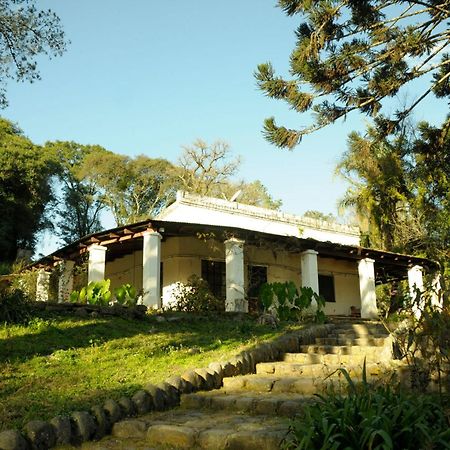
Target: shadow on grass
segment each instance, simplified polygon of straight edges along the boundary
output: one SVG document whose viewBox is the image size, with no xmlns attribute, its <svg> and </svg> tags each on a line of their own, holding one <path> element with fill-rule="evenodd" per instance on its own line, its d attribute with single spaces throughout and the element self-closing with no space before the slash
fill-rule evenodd
<svg viewBox="0 0 450 450">
<path fill-rule="evenodd" d="M 165 353 L 182 348 L 187 348 L 195 346 L 201 347 L 202 351 L 214 350 L 224 344 L 234 344 L 243 342 L 253 337 L 260 337 L 274 331 L 270 327 L 256 324 L 254 320 L 249 318 L 238 320 L 221 315 L 213 316 L 196 316 L 192 314 L 183 316 L 177 321 L 167 320 L 160 322 L 154 318 L 147 318 L 143 320 L 136 320 L 113 317 L 103 318 L 77 318 L 72 316 L 60 315 L 46 316 L 33 321 L 25 330 L 25 334 L 8 336 L 0 339 L 0 364 L 6 362 L 23 362 L 36 356 L 47 356 L 59 350 L 79 349 L 101 345 L 114 340 L 118 340 L 117 347 L 127 347 L 120 339 L 133 337 L 141 334 L 148 336 L 168 335 L 173 337 L 157 348 L 148 349 L 150 353 Z"/>
<path fill-rule="evenodd" d="M 9 336 L 0 340 L 0 362 L 11 361 L 24 361 L 35 356 L 43 356 L 51 354 L 57 350 L 63 350 L 88 347 L 94 345 L 100 340 L 104 342 L 115 339 L 130 337 L 146 331 L 150 327 L 147 321 L 134 321 L 114 318 L 98 319 L 93 323 L 85 324 L 86 320 L 64 317 L 60 317 L 55 321 L 51 320 L 29 325 L 26 334 Z M 63 320 L 65 327 L 61 324 Z"/>
<path fill-rule="evenodd" d="M 32 399 L 30 396 L 24 396 L 8 401 L 0 410 L 0 432 L 8 429 L 15 428 L 20 429 L 29 421 L 38 419 L 43 420 L 48 420 L 58 415 L 63 415 L 67 416 L 74 411 L 89 411 L 90 408 L 96 405 L 102 405 L 108 399 L 113 399 L 117 401 L 120 397 L 125 396 L 130 397 L 142 387 L 137 384 L 128 384 L 122 388 L 112 389 L 96 389 L 95 391 L 85 392 L 81 395 L 74 395 L 73 392 L 68 393 L 55 390 L 56 391 L 35 392 Z"/>
</svg>

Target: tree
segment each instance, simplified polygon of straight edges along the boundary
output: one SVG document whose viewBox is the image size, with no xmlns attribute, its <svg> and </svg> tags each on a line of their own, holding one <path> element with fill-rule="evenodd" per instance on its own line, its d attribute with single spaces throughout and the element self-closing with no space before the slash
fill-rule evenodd
<svg viewBox="0 0 450 450">
<path fill-rule="evenodd" d="M 442 129 L 431 126 L 427 122 L 418 123 L 419 138 L 415 139 L 412 146 L 413 159 L 413 166 L 411 172 L 411 181 L 415 194 L 414 209 L 421 212 L 421 220 L 426 231 L 424 242 L 425 251 L 427 255 L 440 261 L 449 271 L 450 267 L 450 130 L 443 136 Z"/>
<path fill-rule="evenodd" d="M 6 90 L 6 83 L 9 78 L 18 81 L 27 81 L 32 82 L 41 78 L 37 67 L 37 55 L 42 54 L 53 56 L 60 56 L 66 49 L 66 41 L 59 17 L 50 10 L 45 11 L 37 9 L 35 5 L 35 0 L 0 0 L 0 107 L 7 107 Z"/>
<path fill-rule="evenodd" d="M 337 222 L 337 221 L 336 217 L 332 214 L 330 213 L 326 214 L 320 211 L 316 210 L 307 210 L 303 215 L 303 217 L 311 218 L 313 219 L 320 220 L 333 223 Z"/>
<path fill-rule="evenodd" d="M 339 171 L 351 184 L 342 203 L 346 206 L 354 207 L 360 218 L 360 223 L 366 221 L 366 230 L 368 238 L 365 244 L 392 251 L 397 251 L 421 255 L 440 261 L 443 267 L 450 267 L 450 134 L 442 135 L 442 129 L 433 127 L 426 123 L 421 123 L 416 127 L 406 127 L 401 135 L 388 138 L 378 135 L 375 128 L 369 128 L 366 137 L 353 133 L 349 139 L 349 146 L 338 167 Z"/>
<path fill-rule="evenodd" d="M 420 103 L 431 93 L 440 98 L 450 98 L 450 56 L 445 51 L 450 41 L 447 23 L 450 16 L 450 0 L 315 0 L 278 0 L 278 5 L 290 16 L 301 15 L 304 20 L 296 30 L 297 42 L 290 59 L 290 72 L 293 79 L 286 80 L 276 75 L 271 63 L 260 64 L 255 74 L 259 88 L 269 97 L 286 101 L 290 108 L 300 113 L 314 112 L 316 121 L 302 129 L 291 129 L 276 125 L 274 117 L 265 120 L 264 134 L 270 142 L 280 147 L 292 148 L 300 142 L 303 136 L 326 126 L 356 110 L 367 114 L 374 118 L 379 131 L 386 135 L 400 130 L 401 124 Z M 430 79 L 430 85 L 415 99 L 391 115 L 387 115 L 382 111 L 383 101 L 396 95 L 401 89 L 420 77 Z M 443 133 L 450 123 L 448 119 L 444 124 Z"/>
<path fill-rule="evenodd" d="M 89 180 L 87 176 L 82 174 L 85 160 L 88 155 L 108 153 L 105 149 L 99 146 L 82 145 L 74 142 L 57 142 L 48 142 L 45 146 L 46 151 L 53 152 L 58 165 L 57 173 L 59 182 L 62 187 L 62 197 L 55 208 L 57 219 L 57 225 L 56 232 L 63 242 L 68 244 L 87 235 L 101 230 L 100 213 L 105 206 L 102 197 L 96 184 Z"/>
<path fill-rule="evenodd" d="M 90 154 L 86 157 L 80 172 L 83 177 L 95 184 L 102 195 L 102 201 L 111 211 L 118 226 L 120 226 L 153 217 L 159 213 L 175 196 L 177 188 L 177 182 L 175 178 L 173 165 L 164 159 L 153 159 L 142 155 L 132 158 L 110 152 L 96 152 Z"/>
<path fill-rule="evenodd" d="M 0 209 L 3 217 L 0 223 L 0 257 L 2 261 L 13 262 L 17 255 L 18 249 L 34 250 L 37 232 L 52 227 L 48 217 L 48 206 L 54 198 L 51 183 L 52 177 L 56 169 L 56 165 L 52 155 L 44 151 L 26 138 L 18 127 L 4 119 L 0 119 Z"/>
<path fill-rule="evenodd" d="M 240 192 L 236 200 L 241 203 L 254 206 L 275 210 L 279 210 L 282 205 L 282 200 L 278 199 L 273 199 L 266 187 L 262 184 L 260 180 L 256 180 L 252 182 L 241 181 L 238 183 L 234 183 L 230 182 L 224 187 L 222 192 L 224 197 L 229 201 L 236 193 Z"/>
<path fill-rule="evenodd" d="M 182 155 L 179 157 L 178 164 L 180 168 L 178 172 L 178 176 L 181 186 L 184 190 L 204 196 L 213 196 L 222 197 L 222 189 L 227 186 L 229 179 L 237 173 L 240 163 L 240 157 L 232 158 L 230 148 L 228 144 L 222 141 L 217 141 L 209 146 L 205 141 L 198 139 L 190 146 L 184 146 Z"/>
<path fill-rule="evenodd" d="M 350 186 L 341 202 L 341 206 L 354 209 L 359 219 L 359 223 L 365 236 L 364 244 L 388 250 L 402 250 L 394 238 L 394 232 L 396 225 L 406 210 L 409 192 L 407 185 L 406 176 L 405 158 L 408 146 L 404 135 L 392 140 L 380 138 L 375 128 L 369 126 L 366 137 L 356 132 L 351 133 L 348 140 L 348 149 L 342 157 L 337 167 L 337 171 L 349 182 Z"/>
<path fill-rule="evenodd" d="M 176 171 L 180 186 L 183 190 L 200 195 L 222 198 L 229 200 L 237 195 L 236 200 L 245 204 L 272 209 L 279 209 L 282 204 L 281 200 L 276 200 L 271 197 L 266 188 L 259 180 L 248 183 L 242 180 L 237 182 L 232 179 L 238 172 L 241 161 L 239 157 L 232 158 L 230 146 L 222 140 L 209 144 L 202 140 L 198 139 L 190 146 L 183 147 L 183 152 L 178 161 L 179 167 Z"/>
</svg>

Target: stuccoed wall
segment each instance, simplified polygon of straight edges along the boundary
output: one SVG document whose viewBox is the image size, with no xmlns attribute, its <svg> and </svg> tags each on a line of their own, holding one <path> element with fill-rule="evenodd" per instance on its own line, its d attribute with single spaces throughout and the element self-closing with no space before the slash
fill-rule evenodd
<svg viewBox="0 0 450 450">
<path fill-rule="evenodd" d="M 162 242 L 163 284 L 162 288 L 163 296 L 163 305 L 168 305 L 177 283 L 186 283 L 191 275 L 201 276 L 201 259 L 210 259 L 221 261 L 225 261 L 225 249 L 223 243 L 207 237 L 198 238 L 192 237 L 172 237 Z M 330 258 L 323 258 L 318 256 L 318 269 L 320 274 L 334 275 L 336 303 L 326 303 L 325 314 L 349 315 L 351 306 L 360 307 L 359 281 L 356 262 L 338 260 Z M 294 281 L 297 286 L 301 286 L 300 254 L 292 254 L 282 250 L 258 248 L 250 245 L 244 245 L 244 259 L 245 267 L 244 274 L 246 287 L 248 285 L 247 265 L 260 265 L 267 266 L 268 282 L 277 282 Z M 137 251 L 132 254 L 124 256 L 106 264 L 106 278 L 111 278 L 111 285 L 113 289 L 125 283 L 131 283 L 138 289 L 142 289 L 142 251 Z"/>
<path fill-rule="evenodd" d="M 350 307 L 353 306 L 360 308 L 361 302 L 360 303 L 359 280 L 357 266 L 356 262 L 339 260 L 328 258 L 323 258 L 319 257 L 318 262 L 318 266 L 319 274 L 328 275 L 333 275 L 334 279 L 336 303 L 326 302 L 325 313 L 329 315 L 350 315 Z"/>
</svg>

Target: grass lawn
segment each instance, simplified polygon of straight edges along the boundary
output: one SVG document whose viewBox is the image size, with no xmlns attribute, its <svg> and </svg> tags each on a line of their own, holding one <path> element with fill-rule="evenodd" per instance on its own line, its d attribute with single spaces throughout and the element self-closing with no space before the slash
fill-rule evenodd
<svg viewBox="0 0 450 450">
<path fill-rule="evenodd" d="M 172 321 L 173 315 L 164 316 L 170 320 L 160 321 L 155 317 L 150 316 L 144 320 L 129 320 L 118 318 L 84 318 L 59 314 L 41 313 L 26 325 L 0 325 L 0 430 L 23 426 L 27 421 L 38 418 L 47 419 L 56 415 L 87 408 L 108 398 L 118 398 L 123 395 L 131 395 L 144 384 L 151 382 L 159 382 L 171 375 L 180 374 L 187 368 L 203 367 L 212 362 L 231 356 L 260 341 L 270 339 L 287 330 L 286 326 L 275 331 L 266 325 L 259 325 L 251 318 L 241 319 L 224 315 L 209 316 L 183 315 L 181 319 Z"/>
</svg>

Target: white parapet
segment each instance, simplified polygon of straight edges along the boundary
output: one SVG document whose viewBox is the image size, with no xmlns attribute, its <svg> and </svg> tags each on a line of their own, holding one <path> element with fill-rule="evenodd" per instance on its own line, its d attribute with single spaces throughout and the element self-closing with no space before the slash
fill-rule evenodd
<svg viewBox="0 0 450 450">
<path fill-rule="evenodd" d="M 361 318 L 378 318 L 378 312 L 376 298 L 374 260 L 369 258 L 366 258 L 359 261 L 358 266 L 359 280 L 361 303 Z"/>
<path fill-rule="evenodd" d="M 244 241 L 234 238 L 232 238 L 225 241 L 226 280 L 226 294 L 225 311 L 232 312 L 248 312 L 248 302 L 245 298 L 244 279 Z"/>
<path fill-rule="evenodd" d="M 88 279 L 88 283 L 92 281 L 100 281 L 104 280 L 105 276 L 105 267 L 106 255 L 107 247 L 96 244 L 92 244 L 94 245 L 89 246 Z"/>
<path fill-rule="evenodd" d="M 162 236 L 157 232 L 153 231 L 146 231 L 143 236 L 143 304 L 150 308 L 156 309 L 161 307 L 160 271 L 161 255 L 161 240 Z"/>
</svg>

